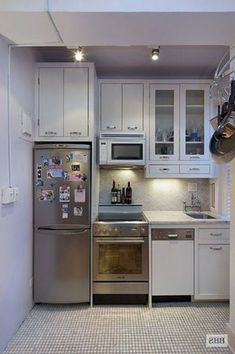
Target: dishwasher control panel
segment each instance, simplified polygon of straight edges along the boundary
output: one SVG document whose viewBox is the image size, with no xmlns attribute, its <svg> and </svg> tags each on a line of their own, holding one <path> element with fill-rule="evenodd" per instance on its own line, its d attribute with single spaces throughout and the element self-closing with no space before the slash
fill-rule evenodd
<svg viewBox="0 0 235 354">
<path fill-rule="evenodd" d="M 153 240 L 194 240 L 194 229 L 171 229 L 165 228 L 157 229 L 159 228 L 155 228 L 151 230 L 152 241 Z"/>
</svg>

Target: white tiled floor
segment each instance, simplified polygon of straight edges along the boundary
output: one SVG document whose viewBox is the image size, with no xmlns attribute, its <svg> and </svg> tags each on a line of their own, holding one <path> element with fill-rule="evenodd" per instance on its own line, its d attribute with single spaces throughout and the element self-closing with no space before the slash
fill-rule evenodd
<svg viewBox="0 0 235 354">
<path fill-rule="evenodd" d="M 39 305 L 35 306 L 18 331 L 3 354 L 82 354 L 105 353 L 109 354 L 116 353 L 154 354 L 177 353 L 197 354 L 208 353 L 231 353 L 228 348 L 207 349 L 205 344 L 206 340 L 206 334 L 225 334 L 225 324 L 228 320 L 228 303 L 201 304 L 179 303 L 158 304 L 152 309 L 142 306 L 97 306 L 91 309 L 87 306 L 71 305 Z"/>
</svg>

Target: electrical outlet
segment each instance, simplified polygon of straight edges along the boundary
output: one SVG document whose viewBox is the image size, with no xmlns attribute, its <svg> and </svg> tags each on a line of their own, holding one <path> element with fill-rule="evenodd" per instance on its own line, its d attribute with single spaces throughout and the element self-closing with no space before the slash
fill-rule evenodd
<svg viewBox="0 0 235 354">
<path fill-rule="evenodd" d="M 188 192 L 197 192 L 197 183 L 188 183 Z"/>
</svg>

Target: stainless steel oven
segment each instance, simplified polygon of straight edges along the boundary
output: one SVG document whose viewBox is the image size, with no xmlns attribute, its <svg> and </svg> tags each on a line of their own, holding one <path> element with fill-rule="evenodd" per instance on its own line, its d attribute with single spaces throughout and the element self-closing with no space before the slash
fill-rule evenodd
<svg viewBox="0 0 235 354">
<path fill-rule="evenodd" d="M 148 294 L 148 225 L 146 221 L 135 221 L 98 221 L 93 224 L 93 294 Z"/>
</svg>

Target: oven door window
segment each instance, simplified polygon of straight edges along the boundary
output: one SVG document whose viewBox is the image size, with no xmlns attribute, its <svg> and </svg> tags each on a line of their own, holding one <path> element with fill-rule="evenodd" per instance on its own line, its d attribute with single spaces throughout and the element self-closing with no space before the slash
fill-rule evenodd
<svg viewBox="0 0 235 354">
<path fill-rule="evenodd" d="M 100 275 L 123 274 L 142 274 L 143 271 L 142 266 L 142 244 L 123 244 L 119 243 L 118 245 L 114 244 L 99 244 L 98 268 L 98 272 Z"/>
<path fill-rule="evenodd" d="M 143 158 L 143 144 L 137 144 L 139 143 L 134 144 L 124 143 L 126 144 L 116 143 L 112 143 L 111 152 L 111 159 L 114 160 L 142 160 Z"/>
</svg>

